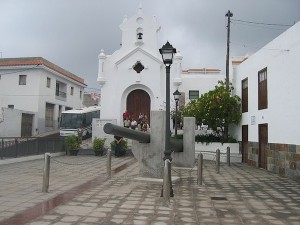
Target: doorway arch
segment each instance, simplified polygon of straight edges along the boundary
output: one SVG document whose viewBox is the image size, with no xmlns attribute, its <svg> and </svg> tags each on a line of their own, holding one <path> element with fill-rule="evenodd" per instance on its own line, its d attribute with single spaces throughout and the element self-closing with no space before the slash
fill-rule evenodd
<svg viewBox="0 0 300 225">
<path fill-rule="evenodd" d="M 141 89 L 137 89 L 132 91 L 128 94 L 126 103 L 127 107 L 126 109 L 127 111 L 131 116 L 131 118 L 134 118 L 137 122 L 139 114 L 140 113 L 146 114 L 149 123 L 150 125 L 150 116 L 151 100 L 149 94 L 145 91 Z"/>
</svg>

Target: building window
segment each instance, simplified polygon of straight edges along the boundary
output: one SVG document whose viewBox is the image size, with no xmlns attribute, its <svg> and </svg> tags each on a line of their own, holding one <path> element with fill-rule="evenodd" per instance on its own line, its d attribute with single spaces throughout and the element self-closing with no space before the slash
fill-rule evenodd
<svg viewBox="0 0 300 225">
<path fill-rule="evenodd" d="M 52 104 L 46 103 L 45 118 L 45 126 L 48 127 L 53 127 L 54 125 L 54 105 Z"/>
<path fill-rule="evenodd" d="M 194 99 L 198 99 L 199 97 L 199 91 L 197 90 L 190 90 L 189 93 L 189 98 L 190 100 Z"/>
<path fill-rule="evenodd" d="M 134 64 L 133 68 L 137 73 L 141 73 L 139 72 L 143 71 L 144 67 L 145 68 L 141 63 L 140 61 L 137 61 L 135 65 Z"/>
<path fill-rule="evenodd" d="M 47 88 L 50 88 L 51 86 L 51 78 L 47 77 Z"/>
<path fill-rule="evenodd" d="M 74 87 L 71 87 L 70 92 L 71 95 L 75 94 L 74 93 Z"/>
<path fill-rule="evenodd" d="M 264 69 L 258 72 L 258 108 L 259 110 L 268 108 L 267 88 L 267 68 L 264 68 Z"/>
<path fill-rule="evenodd" d="M 14 109 L 14 105 L 8 105 L 8 108 L 13 109 Z"/>
<path fill-rule="evenodd" d="M 82 99 L 82 91 L 80 91 L 80 99 Z"/>
<path fill-rule="evenodd" d="M 248 78 L 247 78 L 243 80 L 242 81 L 242 113 L 247 112 L 248 112 Z"/>
<path fill-rule="evenodd" d="M 26 85 L 26 79 L 27 75 L 19 75 L 19 85 Z"/>
</svg>

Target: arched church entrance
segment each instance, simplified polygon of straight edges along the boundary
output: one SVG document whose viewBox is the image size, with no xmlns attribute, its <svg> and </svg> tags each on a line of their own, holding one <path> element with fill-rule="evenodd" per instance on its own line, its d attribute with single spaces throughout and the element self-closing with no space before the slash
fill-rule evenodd
<svg viewBox="0 0 300 225">
<path fill-rule="evenodd" d="M 127 98 L 127 111 L 131 116 L 133 118 L 137 121 L 138 121 L 138 117 L 140 113 L 145 114 L 147 116 L 149 124 L 150 126 L 150 110 L 151 102 L 149 94 L 145 91 L 140 89 L 133 90 L 135 91 L 130 92 Z"/>
</svg>

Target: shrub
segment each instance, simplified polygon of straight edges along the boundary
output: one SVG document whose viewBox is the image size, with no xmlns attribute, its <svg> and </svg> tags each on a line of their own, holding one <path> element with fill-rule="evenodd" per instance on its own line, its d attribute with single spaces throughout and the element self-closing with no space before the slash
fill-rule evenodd
<svg viewBox="0 0 300 225">
<path fill-rule="evenodd" d="M 183 139 L 183 134 L 179 134 L 172 136 L 172 138 L 177 139 Z"/>
<path fill-rule="evenodd" d="M 81 143 L 81 139 L 79 137 L 74 135 L 71 135 L 65 138 L 65 143 L 67 146 L 69 150 L 74 150 L 79 148 Z"/>
<path fill-rule="evenodd" d="M 93 149 L 96 151 L 103 150 L 104 148 L 105 143 L 106 139 L 107 138 L 101 138 L 95 137 L 93 141 Z"/>
<path fill-rule="evenodd" d="M 202 94 L 200 98 L 191 101 L 187 105 L 183 110 L 183 115 L 188 116 L 192 116 L 196 118 L 196 123 L 199 124 L 203 123 L 209 126 L 222 140 L 222 142 L 227 142 L 228 136 L 229 138 L 228 129 L 229 125 L 233 124 L 238 125 L 241 119 L 241 99 L 236 95 L 232 95 L 233 87 L 231 83 L 228 90 L 226 87 L 225 82 L 219 81 L 214 90 L 212 90 L 204 94 Z"/>
<path fill-rule="evenodd" d="M 231 143 L 237 143 L 236 139 L 232 138 L 233 137 L 228 137 L 228 139 L 224 142 L 222 138 L 221 137 L 214 134 L 205 134 L 203 135 L 196 135 L 195 138 L 195 142 L 199 143 L 200 141 L 203 145 L 204 143 L 208 144 L 212 142 Z"/>
</svg>

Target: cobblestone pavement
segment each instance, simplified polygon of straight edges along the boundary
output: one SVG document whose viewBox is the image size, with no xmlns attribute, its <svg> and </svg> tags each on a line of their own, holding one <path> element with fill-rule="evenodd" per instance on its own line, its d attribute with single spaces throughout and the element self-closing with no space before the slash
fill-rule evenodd
<svg viewBox="0 0 300 225">
<path fill-rule="evenodd" d="M 112 159 L 112 167 L 120 169 L 108 180 L 105 175 L 106 165 L 106 157 L 79 156 L 75 157 L 60 156 L 51 159 L 50 193 L 41 193 L 43 160 L 37 160 L 0 166 L 1 175 L 0 198 L 0 225 L 6 224 L 7 219 L 19 216 L 25 220 L 13 223 L 20 224 L 41 225 L 63 225 L 80 224 L 84 225 L 101 224 L 137 224 L 176 225 L 187 224 L 200 225 L 205 224 L 209 225 L 220 224 L 228 225 L 243 224 L 279 224 L 300 225 L 300 183 L 265 171 L 242 164 L 232 164 L 231 167 L 221 163 L 220 175 L 215 172 L 215 164 L 205 161 L 203 173 L 204 185 L 197 185 L 197 170 L 188 170 L 173 168 L 172 175 L 181 177 L 179 181 L 173 185 L 175 197 L 171 198 L 171 207 L 162 206 L 161 189 L 161 184 L 150 182 L 145 182 L 133 179 L 138 177 L 138 163 L 130 157 Z M 69 199 L 44 208 L 38 204 L 48 201 L 73 189 L 74 195 Z M 28 220 L 25 213 L 38 206 L 43 208 L 32 220 Z M 82 189 L 73 187 L 82 187 L 90 181 L 90 185 Z M 125 163 L 130 166 L 120 168 Z"/>
</svg>

